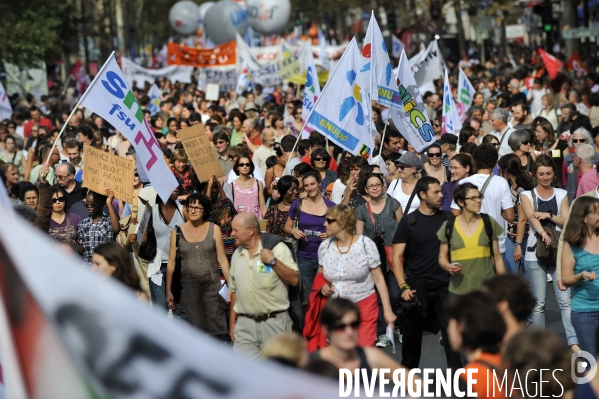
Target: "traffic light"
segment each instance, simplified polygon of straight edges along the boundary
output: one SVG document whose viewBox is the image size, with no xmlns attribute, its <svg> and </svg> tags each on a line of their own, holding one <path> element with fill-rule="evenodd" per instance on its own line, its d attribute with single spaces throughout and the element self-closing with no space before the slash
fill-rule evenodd
<svg viewBox="0 0 599 399">
<path fill-rule="evenodd" d="M 533 6 L 533 12 L 541 16 L 542 23 L 542 27 L 543 31 L 548 32 L 548 33 L 553 31 L 555 22 L 553 18 L 552 8 L 551 4 L 549 0 L 545 0 L 543 3 Z"/>
</svg>

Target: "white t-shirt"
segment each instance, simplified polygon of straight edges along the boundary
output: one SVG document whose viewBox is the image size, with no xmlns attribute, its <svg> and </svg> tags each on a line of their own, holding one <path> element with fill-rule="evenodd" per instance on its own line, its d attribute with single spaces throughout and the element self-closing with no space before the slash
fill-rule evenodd
<svg viewBox="0 0 599 399">
<path fill-rule="evenodd" d="M 406 194 L 402 191 L 401 186 L 402 179 L 396 179 L 390 183 L 387 192 L 388 196 L 396 199 L 400 204 L 402 208 L 404 215 L 408 214 L 416 210 L 420 206 L 420 201 L 418 195 L 414 195 L 412 202 L 410 205 L 410 209 L 406 211 L 407 206 L 409 201 L 410 195 Z"/>
<path fill-rule="evenodd" d="M 331 200 L 337 204 L 341 203 L 343 199 L 343 194 L 345 190 L 346 186 L 346 185 L 342 183 L 340 179 L 338 179 L 334 182 L 331 195 Z"/>
<path fill-rule="evenodd" d="M 536 244 L 537 242 L 536 231 L 531 223 L 529 221 L 530 230 L 527 243 L 525 248 L 523 248 L 523 252 L 525 252 L 525 261 L 537 261 L 536 252 Z M 567 197 L 567 191 L 559 188 L 555 188 L 552 196 L 548 198 L 540 198 L 544 201 L 548 201 L 555 197 L 558 209 L 557 215 L 561 215 L 561 205 L 564 198 Z M 530 191 L 524 191 L 520 194 L 527 197 L 532 205 L 532 196 Z M 540 197 L 535 187 L 535 194 L 538 200 Z M 561 231 L 561 227 L 556 225 L 556 230 Z M 534 204 L 533 207 L 534 210 Z"/>
<path fill-rule="evenodd" d="M 501 211 L 514 207 L 512 200 L 510 188 L 508 182 L 502 177 L 493 175 L 485 191 L 481 207 L 481 212 L 487 214 L 497 221 L 504 231 L 498 238 L 500 253 L 506 253 L 505 243 L 507 227 L 507 223 L 501 215 Z M 468 182 L 477 186 L 480 192 L 489 175 L 485 174 L 475 174 L 460 181 L 459 185 Z M 450 208 L 458 210 L 460 209 L 453 200 Z"/>
</svg>

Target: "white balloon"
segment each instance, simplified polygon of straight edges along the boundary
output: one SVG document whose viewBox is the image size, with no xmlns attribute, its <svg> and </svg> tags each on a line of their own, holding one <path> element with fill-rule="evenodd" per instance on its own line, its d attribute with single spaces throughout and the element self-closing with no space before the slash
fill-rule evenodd
<svg viewBox="0 0 599 399">
<path fill-rule="evenodd" d="M 204 20 L 205 15 L 209 8 L 211 8 L 215 3 L 210 1 L 202 4 L 198 6 L 199 16 L 199 23 L 202 24 Z"/>
<path fill-rule="evenodd" d="M 194 33 L 197 29 L 199 25 L 198 21 L 199 17 L 199 13 L 197 4 L 191 1 L 181 1 L 174 4 L 169 13 L 169 21 L 174 30 L 183 35 L 189 35 Z"/>
<path fill-rule="evenodd" d="M 256 32 L 267 35 L 281 32 L 288 23 L 291 12 L 291 5 L 289 0 L 246 0 L 247 9 L 248 23 Z"/>
<path fill-rule="evenodd" d="M 235 33 L 237 32 L 243 37 L 246 33 L 248 25 L 246 11 L 238 4 L 230 0 L 221 0 L 208 9 L 205 15 L 204 20 L 205 31 L 208 37 L 216 44 L 220 44 L 235 40 Z"/>
</svg>

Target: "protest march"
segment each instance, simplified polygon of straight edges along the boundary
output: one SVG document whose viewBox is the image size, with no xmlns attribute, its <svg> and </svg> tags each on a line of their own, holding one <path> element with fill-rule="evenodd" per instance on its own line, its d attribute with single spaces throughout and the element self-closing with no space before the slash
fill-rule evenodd
<svg viewBox="0 0 599 399">
<path fill-rule="evenodd" d="M 581 27 L 572 26 L 572 5 L 547 0 L 524 5 L 489 0 L 467 10 L 455 2 L 416 2 L 408 7 L 392 1 L 339 1 L 341 18 L 288 0 L 157 2 L 146 7 L 168 19 L 168 25 L 155 25 L 151 43 L 126 46 L 119 36 L 130 0 L 107 0 L 99 10 L 107 16 L 114 41 L 98 49 L 92 32 L 57 60 L 22 57 L 8 38 L 0 52 L 0 398 L 299 398 L 368 397 L 599 398 L 599 279 L 599 54 L 593 20 L 598 4 L 578 0 Z M 82 18 L 81 29 L 100 28 Z M 20 6 L 10 4 L 5 12 L 17 12 Z M 77 12 L 88 13 L 82 0 Z"/>
</svg>

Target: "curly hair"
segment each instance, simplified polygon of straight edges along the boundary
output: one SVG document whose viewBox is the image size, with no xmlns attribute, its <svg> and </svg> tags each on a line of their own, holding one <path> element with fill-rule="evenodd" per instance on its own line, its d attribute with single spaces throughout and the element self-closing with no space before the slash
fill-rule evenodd
<svg viewBox="0 0 599 399">
<path fill-rule="evenodd" d="M 348 233 L 351 234 L 355 234 L 356 230 L 356 225 L 357 221 L 354 210 L 350 207 L 346 205 L 340 204 L 328 209 L 326 215 L 331 217 L 336 220 L 340 227 Z"/>
</svg>

